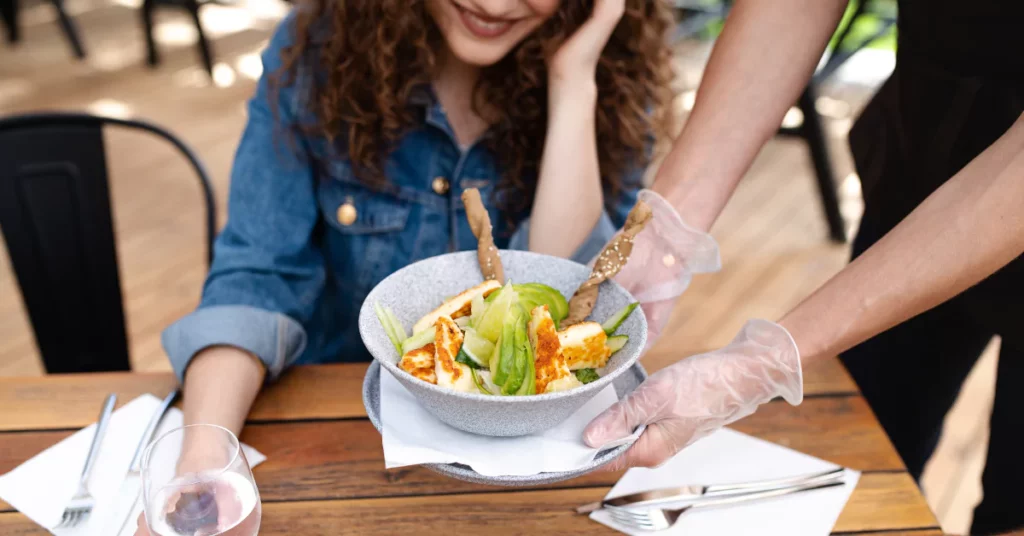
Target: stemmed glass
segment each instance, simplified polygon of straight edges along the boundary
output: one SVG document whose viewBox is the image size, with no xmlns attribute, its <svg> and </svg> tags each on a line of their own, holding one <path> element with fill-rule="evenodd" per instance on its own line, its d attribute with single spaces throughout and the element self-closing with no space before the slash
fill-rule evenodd
<svg viewBox="0 0 1024 536">
<path fill-rule="evenodd" d="M 148 528 L 152 536 L 256 536 L 261 520 L 261 501 L 251 470 L 238 440 L 231 431 L 219 426 L 207 424 L 194 424 L 173 430 L 159 437 L 147 449 L 144 455 L 142 469 L 144 509 Z"/>
</svg>

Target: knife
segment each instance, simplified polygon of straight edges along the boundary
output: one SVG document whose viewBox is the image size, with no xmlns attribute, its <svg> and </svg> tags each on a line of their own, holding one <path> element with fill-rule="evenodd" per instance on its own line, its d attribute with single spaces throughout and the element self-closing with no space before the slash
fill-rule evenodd
<svg viewBox="0 0 1024 536">
<path fill-rule="evenodd" d="M 584 505 L 575 509 L 577 514 L 588 514 L 607 505 L 622 507 L 629 507 L 669 501 L 694 500 L 703 497 L 738 495 L 777 489 L 795 485 L 817 484 L 840 480 L 846 471 L 843 467 L 827 471 L 806 475 L 742 483 L 715 485 L 694 485 L 653 490 L 616 497 Z"/>
<path fill-rule="evenodd" d="M 142 456 L 153 437 L 167 411 L 181 392 L 177 388 L 168 394 L 154 413 L 141 438 L 134 455 L 127 474 L 122 482 L 117 495 L 116 509 L 109 519 L 102 534 L 118 536 L 129 521 L 138 501 L 141 488 L 141 470 Z"/>
</svg>

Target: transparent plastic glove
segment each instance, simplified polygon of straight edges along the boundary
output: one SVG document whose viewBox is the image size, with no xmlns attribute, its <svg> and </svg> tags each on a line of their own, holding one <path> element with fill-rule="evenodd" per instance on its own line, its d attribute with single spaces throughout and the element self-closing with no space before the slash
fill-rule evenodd
<svg viewBox="0 0 1024 536">
<path fill-rule="evenodd" d="M 652 217 L 645 228 L 635 238 L 632 251 L 626 264 L 613 279 L 625 288 L 640 302 L 648 323 L 648 349 L 658 337 L 671 314 L 676 300 L 688 287 L 694 274 L 718 272 L 721 264 L 717 242 L 708 234 L 688 226 L 671 205 L 657 193 L 644 189 L 638 194 L 638 199 L 645 202 L 652 210 Z"/>
<path fill-rule="evenodd" d="M 803 396 L 803 379 L 798 349 L 790 334 L 778 324 L 763 320 L 750 320 L 730 344 L 718 350 L 686 358 L 652 375 L 634 391 L 593 420 L 584 432 L 584 441 L 593 448 L 608 445 L 628 436 L 642 424 L 649 425 L 641 437 L 623 456 L 608 465 L 608 471 L 634 466 L 654 467 L 661 464 L 688 445 L 722 427 L 753 413 L 760 405 L 778 396 L 795 405 L 801 404 Z"/>
</svg>

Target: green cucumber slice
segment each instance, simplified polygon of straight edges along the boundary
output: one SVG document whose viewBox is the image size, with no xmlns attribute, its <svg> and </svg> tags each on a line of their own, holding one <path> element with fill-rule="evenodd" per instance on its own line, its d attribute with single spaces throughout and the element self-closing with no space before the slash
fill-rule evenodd
<svg viewBox="0 0 1024 536">
<path fill-rule="evenodd" d="M 405 339 L 401 344 L 400 351 L 403 355 L 413 350 L 421 348 L 435 341 L 435 328 L 431 327 L 413 335 Z"/>
<path fill-rule="evenodd" d="M 606 346 L 611 349 L 611 351 L 613 354 L 618 351 L 627 343 L 629 339 L 628 335 L 613 335 L 615 336 L 608 337 L 606 341 Z"/>
<path fill-rule="evenodd" d="M 477 369 L 471 368 L 471 374 L 475 384 L 479 391 L 483 394 L 490 395 L 495 395 L 487 388 L 486 383 L 482 378 L 480 373 Z"/>
<path fill-rule="evenodd" d="M 476 370 L 479 369 L 485 369 L 485 366 L 480 364 L 468 354 L 464 350 L 463 346 L 458 353 L 455 359 L 456 362 L 466 365 L 472 369 Z"/>
<path fill-rule="evenodd" d="M 378 303 L 374 303 L 374 307 L 376 315 L 387 335 L 397 350 L 402 354 L 402 344 L 407 338 L 404 328 L 389 308 L 383 307 Z"/>
<path fill-rule="evenodd" d="M 626 306 L 614 314 L 601 325 L 607 335 L 611 335 L 620 327 L 623 322 L 635 309 L 639 304 L 635 302 Z"/>
<path fill-rule="evenodd" d="M 460 353 L 464 353 L 479 365 L 479 368 L 487 368 L 490 362 L 490 358 L 494 351 L 494 344 L 480 336 L 476 331 L 471 328 L 466 328 L 464 335 L 464 341 Z"/>
</svg>

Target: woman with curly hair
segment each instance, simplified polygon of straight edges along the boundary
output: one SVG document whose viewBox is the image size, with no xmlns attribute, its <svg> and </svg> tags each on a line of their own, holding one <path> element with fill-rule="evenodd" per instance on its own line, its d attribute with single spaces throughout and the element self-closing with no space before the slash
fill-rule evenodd
<svg viewBox="0 0 1024 536">
<path fill-rule="evenodd" d="M 368 291 L 391 272 L 420 259 L 477 246 L 459 197 L 466 188 L 478 188 L 490 213 L 497 245 L 588 261 L 610 239 L 634 203 L 654 139 L 667 132 L 671 53 L 667 39 L 671 12 L 659 0 L 316 0 L 297 8 L 279 26 L 263 55 L 264 74 L 249 105 L 248 122 L 234 161 L 226 227 L 216 241 L 213 262 L 198 309 L 170 326 L 163 334 L 163 343 L 184 390 L 186 423 L 216 423 L 238 433 L 260 386 L 294 363 L 369 360 L 357 331 L 356 316 Z"/>
</svg>

